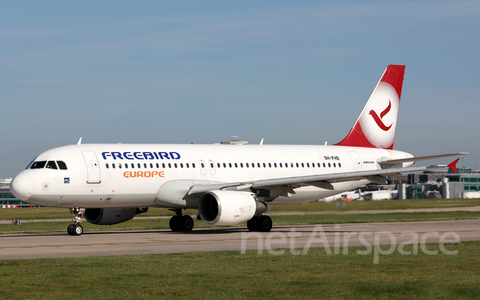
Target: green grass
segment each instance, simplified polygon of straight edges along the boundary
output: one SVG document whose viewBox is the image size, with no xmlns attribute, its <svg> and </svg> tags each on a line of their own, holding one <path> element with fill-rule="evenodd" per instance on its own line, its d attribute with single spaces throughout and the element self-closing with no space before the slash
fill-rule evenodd
<svg viewBox="0 0 480 300">
<path fill-rule="evenodd" d="M 422 199 L 418 200 L 395 200 L 373 201 L 356 201 L 350 202 L 344 207 L 336 207 L 337 201 L 327 203 L 316 201 L 302 204 L 280 205 L 270 205 L 271 211 L 301 211 L 305 212 L 312 211 L 339 211 L 362 210 L 408 209 L 425 208 L 467 207 L 474 206 L 480 206 L 480 199 Z M 67 208 L 35 207 L 35 208 L 0 209 L 0 220 L 11 220 L 17 218 L 24 220 L 39 219 L 72 218 L 72 216 Z M 139 216 L 174 216 L 173 212 L 166 209 L 154 208 L 149 208 L 148 212 Z M 190 209 L 183 212 L 186 214 L 197 214 L 199 211 Z"/>
<path fill-rule="evenodd" d="M 417 199 L 419 200 L 410 199 L 408 200 L 393 200 L 371 201 L 356 201 L 348 202 L 345 207 L 339 207 L 335 205 L 340 201 L 325 202 L 316 201 L 302 204 L 282 205 L 271 205 L 272 211 L 339 211 L 362 210 L 380 210 L 403 209 L 434 208 L 463 207 L 480 206 L 480 199 Z"/>
<path fill-rule="evenodd" d="M 445 246 L 451 251 L 458 250 L 458 255 L 439 254 L 434 256 L 423 254 L 404 256 L 396 251 L 388 256 L 382 256 L 379 264 L 373 264 L 373 255 L 357 255 L 355 250 L 364 250 L 364 247 L 350 247 L 348 255 L 328 255 L 323 248 L 311 248 L 307 255 L 291 255 L 287 249 L 283 255 L 259 254 L 249 250 L 245 256 L 235 251 L 149 255 L 0 261 L 0 298 L 5 299 L 109 299 L 156 299 L 160 298 L 181 299 L 329 299 L 480 299 L 480 241 Z M 428 249 L 439 250 L 438 244 L 429 244 Z"/>
<path fill-rule="evenodd" d="M 409 213 L 362 214 L 350 214 L 340 215 L 336 214 L 314 215 L 271 215 L 274 226 L 329 224 L 382 222 L 400 222 L 423 221 L 460 220 L 461 219 L 480 219 L 480 212 L 456 211 L 451 212 L 431 212 Z M 126 222 L 109 226 L 94 225 L 87 222 L 82 222 L 85 232 L 97 231 L 150 230 L 169 229 L 169 218 L 165 219 L 136 219 Z M 32 223 L 23 223 L 19 226 L 14 226 L 11 224 L 0 224 L 0 234 L 66 232 L 67 226 L 73 222 L 36 222 Z M 200 220 L 195 220 L 195 228 L 209 228 L 214 227 Z M 246 222 L 238 225 L 235 227 L 246 227 Z"/>
</svg>

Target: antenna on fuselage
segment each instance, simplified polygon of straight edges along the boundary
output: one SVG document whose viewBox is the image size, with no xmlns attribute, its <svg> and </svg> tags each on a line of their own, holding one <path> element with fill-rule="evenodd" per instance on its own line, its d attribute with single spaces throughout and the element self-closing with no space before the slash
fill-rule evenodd
<svg viewBox="0 0 480 300">
<path fill-rule="evenodd" d="M 263 137 L 260 143 L 260 145 L 263 145 L 264 139 Z"/>
<path fill-rule="evenodd" d="M 81 145 L 82 139 L 82 138 L 81 136 L 77 143 L 77 145 Z"/>
</svg>

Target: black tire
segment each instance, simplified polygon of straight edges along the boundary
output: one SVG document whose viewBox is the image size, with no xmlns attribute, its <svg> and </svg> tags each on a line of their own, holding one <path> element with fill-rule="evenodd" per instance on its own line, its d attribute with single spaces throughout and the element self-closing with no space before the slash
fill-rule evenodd
<svg viewBox="0 0 480 300">
<path fill-rule="evenodd" d="M 74 231 L 73 230 L 74 224 L 70 224 L 67 229 L 67 233 L 71 236 L 75 235 L 74 234 Z"/>
<path fill-rule="evenodd" d="M 257 223 L 258 218 L 259 217 L 255 216 L 253 218 L 248 221 L 247 222 L 247 227 L 249 231 L 258 231 L 256 221 Z"/>
<path fill-rule="evenodd" d="M 187 215 L 181 218 L 181 231 L 190 231 L 193 229 L 194 225 L 194 219 Z"/>
<path fill-rule="evenodd" d="M 271 218 L 268 216 L 267 216 L 264 215 L 259 217 L 256 223 L 257 230 L 261 232 L 269 232 L 271 229 L 273 224 Z"/>
<path fill-rule="evenodd" d="M 76 224 L 72 227 L 73 235 L 77 236 L 81 236 L 79 235 L 83 234 L 83 229 L 82 225 L 78 224 Z"/>
<path fill-rule="evenodd" d="M 181 227 L 180 221 L 181 221 L 180 217 L 179 217 L 175 215 L 175 216 L 172 217 L 169 222 L 170 229 L 174 232 L 176 232 L 180 231 L 180 225 Z"/>
</svg>

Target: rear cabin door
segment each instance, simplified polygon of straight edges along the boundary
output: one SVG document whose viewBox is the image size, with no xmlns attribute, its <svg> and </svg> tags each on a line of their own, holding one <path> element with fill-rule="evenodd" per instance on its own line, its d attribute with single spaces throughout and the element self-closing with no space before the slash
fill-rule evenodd
<svg viewBox="0 0 480 300">
<path fill-rule="evenodd" d="M 87 181 L 85 181 L 89 184 L 98 184 L 101 182 L 100 177 L 100 170 L 97 158 L 94 152 L 90 150 L 81 151 L 84 158 L 86 164 L 87 170 Z"/>
<path fill-rule="evenodd" d="M 354 168 L 354 171 L 360 171 L 362 170 L 362 166 L 360 158 L 357 152 L 352 151 L 348 151 L 348 153 L 350 156 L 351 157 Z"/>
</svg>

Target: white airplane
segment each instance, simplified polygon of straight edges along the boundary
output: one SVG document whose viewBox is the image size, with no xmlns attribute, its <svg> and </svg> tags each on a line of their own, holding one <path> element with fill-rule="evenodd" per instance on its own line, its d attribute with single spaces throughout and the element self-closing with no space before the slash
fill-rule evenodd
<svg viewBox="0 0 480 300">
<path fill-rule="evenodd" d="M 71 235 L 81 235 L 84 228 L 80 225 L 82 213 L 88 222 L 100 225 L 110 225 L 130 220 L 136 215 L 147 211 L 149 206 L 170 209 L 177 214 L 170 219 L 171 231 L 190 231 L 195 226 L 192 217 L 181 214 L 183 209 L 198 209 L 203 220 L 212 225 L 234 225 L 246 221 L 249 231 L 271 231 L 272 219 L 264 214 L 270 204 L 283 204 L 307 202 L 354 189 L 371 182 L 386 183 L 386 176 L 444 166 L 430 166 L 410 167 L 415 161 L 466 154 L 462 153 L 417 157 L 405 152 L 393 150 L 405 66 L 389 64 L 346 138 L 335 145 L 263 145 L 263 141 L 259 145 L 127 144 L 81 144 L 81 138 L 77 144 L 51 149 L 39 155 L 11 182 L 11 191 L 18 199 L 42 206 L 69 208 L 74 217 L 67 231 Z M 448 166 L 455 168 L 455 162 Z"/>
</svg>

